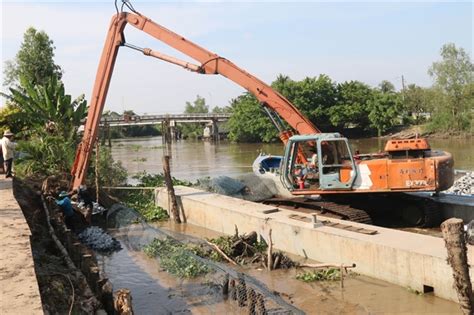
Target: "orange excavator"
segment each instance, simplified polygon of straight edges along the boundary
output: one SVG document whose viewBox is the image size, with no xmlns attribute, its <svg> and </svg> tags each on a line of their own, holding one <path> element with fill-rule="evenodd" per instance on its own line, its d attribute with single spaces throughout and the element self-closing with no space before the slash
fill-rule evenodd
<svg viewBox="0 0 474 315">
<path fill-rule="evenodd" d="M 383 153 L 356 155 L 352 153 L 347 139 L 337 133 L 323 133 L 288 100 L 265 83 L 228 60 L 203 48 L 158 24 L 136 11 L 128 0 L 123 2 L 132 12 L 117 12 L 112 18 L 99 64 L 82 141 L 78 147 L 72 171 L 73 179 L 72 184 L 75 189 L 84 182 L 91 154 L 97 135 L 100 121 L 118 52 L 120 47 L 127 47 L 141 52 L 145 55 L 171 63 L 193 72 L 207 75 L 220 74 L 246 89 L 256 97 L 280 132 L 280 137 L 285 145 L 285 153 L 281 161 L 278 173 L 284 186 L 294 195 L 313 195 L 356 194 L 431 191 L 435 192 L 447 189 L 453 184 L 454 175 L 453 160 L 450 153 L 432 150 L 426 139 L 421 138 L 411 139 L 389 140 Z M 141 48 L 130 44 L 125 41 L 124 31 L 127 25 L 142 31 L 195 60 L 198 64 L 191 63 L 147 48 Z M 306 168 L 305 180 L 301 183 L 302 168 Z M 284 120 L 291 128 L 287 129 Z"/>
</svg>

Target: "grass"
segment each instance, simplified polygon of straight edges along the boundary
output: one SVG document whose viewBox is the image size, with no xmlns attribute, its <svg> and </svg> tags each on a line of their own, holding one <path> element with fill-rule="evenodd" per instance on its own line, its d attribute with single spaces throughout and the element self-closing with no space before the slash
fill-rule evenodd
<svg viewBox="0 0 474 315">
<path fill-rule="evenodd" d="M 127 197 L 123 200 L 127 206 L 134 209 L 138 212 L 145 218 L 146 222 L 166 221 L 169 217 L 166 210 L 154 204 L 153 195 L 151 192 L 145 191 L 147 192 L 137 191 L 133 191 L 128 193 Z"/>
<path fill-rule="evenodd" d="M 166 238 L 162 240 L 156 238 L 142 249 L 148 256 L 153 258 L 158 257 L 160 260 L 160 264 L 163 269 L 171 274 L 181 278 L 194 278 L 207 273 L 210 271 L 209 267 L 194 256 L 192 251 L 185 245 L 170 238 Z"/>
<path fill-rule="evenodd" d="M 169 217 L 166 210 L 154 204 L 154 193 L 150 190 L 136 190 L 127 192 L 125 197 L 121 198 L 127 206 L 136 210 L 144 217 L 147 222 L 166 221 Z M 137 187 L 160 187 L 165 185 L 164 176 L 161 174 L 150 174 L 143 172 L 132 177 L 140 181 Z M 173 178 L 173 185 L 181 185 L 190 186 L 191 183 Z"/>
<path fill-rule="evenodd" d="M 325 281 L 336 281 L 340 280 L 341 277 L 340 270 L 336 268 L 328 268 L 326 269 L 316 270 L 300 273 L 296 275 L 296 279 L 300 280 L 304 282 Z"/>
</svg>

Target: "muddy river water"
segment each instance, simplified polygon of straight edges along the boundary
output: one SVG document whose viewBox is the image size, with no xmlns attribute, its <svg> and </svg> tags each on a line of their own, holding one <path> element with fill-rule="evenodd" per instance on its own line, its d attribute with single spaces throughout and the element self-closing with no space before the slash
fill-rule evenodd
<svg viewBox="0 0 474 315">
<path fill-rule="evenodd" d="M 356 274 L 345 279 L 343 289 L 338 281 L 305 283 L 296 279 L 296 274 L 301 272 L 295 269 L 267 271 L 261 268 L 249 267 L 241 271 L 265 284 L 272 291 L 276 291 L 286 301 L 307 314 L 383 314 L 387 313 L 398 314 L 461 314 L 459 306 L 455 303 L 435 297 L 431 294 L 420 295 L 409 288 L 404 288 L 382 281 Z M 131 233 L 129 229 L 119 229 L 109 231 L 122 242 L 123 250 L 108 256 L 99 256 L 100 264 L 112 282 L 115 290 L 122 288 L 131 289 L 135 314 L 247 314 L 246 308 L 239 308 L 233 300 L 225 299 L 209 286 L 209 278 L 186 280 L 176 278 L 161 269 L 157 261 L 148 257 L 138 249 L 136 238 L 143 238 L 141 230 L 134 231 L 134 237 L 130 237 Z M 218 236 L 216 232 L 190 225 L 176 225 L 172 223 L 161 223 L 155 227 L 175 234 L 203 238 L 209 238 Z"/>
<path fill-rule="evenodd" d="M 251 165 L 260 152 L 278 155 L 283 154 L 283 147 L 281 143 L 265 144 L 235 144 L 224 141 L 217 143 L 198 141 L 178 141 L 172 145 L 171 152 L 172 157 L 171 161 L 172 175 L 177 178 L 194 181 L 200 177 L 225 175 L 230 176 L 251 172 Z M 119 160 L 131 175 L 141 172 L 156 173 L 162 172 L 162 157 L 163 153 L 161 137 L 151 137 L 149 138 L 138 138 L 122 139 L 114 141 L 112 147 L 112 153 L 115 160 Z M 455 168 L 463 170 L 474 170 L 474 144 L 472 139 L 431 139 L 430 143 L 433 149 L 444 150 L 452 153 L 455 161 Z M 362 153 L 377 152 L 379 147 L 383 147 L 385 141 L 379 141 L 370 137 L 369 139 L 358 139 L 350 140 L 353 151 L 358 150 Z"/>
</svg>

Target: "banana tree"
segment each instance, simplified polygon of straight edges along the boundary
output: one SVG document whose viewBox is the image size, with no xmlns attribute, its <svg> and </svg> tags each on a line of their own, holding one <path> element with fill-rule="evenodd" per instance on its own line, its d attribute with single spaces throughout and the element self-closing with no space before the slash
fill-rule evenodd
<svg viewBox="0 0 474 315">
<path fill-rule="evenodd" d="M 74 139 L 77 129 L 87 114 L 87 103 L 83 94 L 72 101 L 71 95 L 65 94 L 64 84 L 60 81 L 56 75 L 52 75 L 44 85 L 35 85 L 22 77 L 20 78 L 21 88 L 10 88 L 11 95 L 2 94 L 6 97 L 19 108 L 25 121 L 31 128 L 33 132 L 36 130 L 45 130 L 55 135 L 61 136 L 68 140 Z"/>
</svg>

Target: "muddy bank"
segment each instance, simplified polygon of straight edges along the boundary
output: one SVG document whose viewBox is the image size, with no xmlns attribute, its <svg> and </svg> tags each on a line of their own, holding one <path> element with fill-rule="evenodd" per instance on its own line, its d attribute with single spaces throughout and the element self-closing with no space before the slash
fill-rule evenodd
<svg viewBox="0 0 474 315">
<path fill-rule="evenodd" d="M 61 254 L 49 233 L 45 214 L 40 196 L 41 186 L 41 182 L 32 180 L 23 180 L 15 178 L 13 184 L 14 195 L 20 206 L 26 219 L 32 234 L 31 241 L 35 271 L 37 276 L 43 308 L 44 314 L 67 314 L 71 312 L 74 314 L 92 314 L 103 307 L 91 292 L 84 280 L 76 276 L 73 270 L 67 267 Z"/>
</svg>

